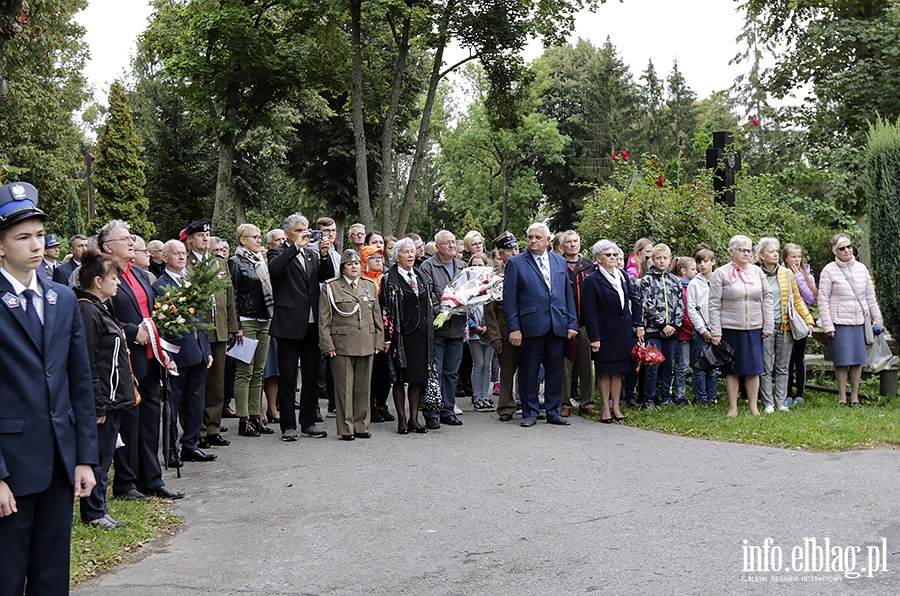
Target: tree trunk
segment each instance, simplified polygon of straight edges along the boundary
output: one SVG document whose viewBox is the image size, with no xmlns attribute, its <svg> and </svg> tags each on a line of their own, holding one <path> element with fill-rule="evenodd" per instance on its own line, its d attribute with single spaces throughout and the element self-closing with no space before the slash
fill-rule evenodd
<svg viewBox="0 0 900 596">
<path fill-rule="evenodd" d="M 218 139 L 219 153 L 215 202 L 214 206 L 213 219 L 214 230 L 220 230 L 228 227 L 228 209 L 231 203 L 233 188 L 232 170 L 233 166 L 234 146 L 231 139 L 234 135 L 228 134 Z"/>
<path fill-rule="evenodd" d="M 357 193 L 360 215 L 364 224 L 368 230 L 373 230 L 374 222 L 369 193 L 367 165 L 367 156 L 362 99 L 362 67 L 361 44 L 361 8 L 362 0 L 351 0 L 351 37 L 353 52 L 351 83 L 351 97 L 352 119 L 354 132 Z"/>
<path fill-rule="evenodd" d="M 509 184 L 509 179 L 510 175 L 507 167 L 501 167 L 501 197 L 502 213 L 500 231 L 504 231 L 507 229 L 508 219 L 508 206 Z"/>
<path fill-rule="evenodd" d="M 234 190 L 233 194 L 234 198 L 234 203 L 235 219 L 236 225 L 247 223 L 246 214 L 244 206 L 244 200 L 245 192 L 239 188 Z"/>
<path fill-rule="evenodd" d="M 418 184 L 425 157 L 429 137 L 430 121 L 434 105 L 438 84 L 443 76 L 441 69 L 443 62 L 443 53 L 448 40 L 448 35 L 450 15 L 455 8 L 456 1 L 452 0 L 448 2 L 440 25 L 438 39 L 430 81 L 422 116 L 414 155 L 405 192 L 403 205 L 397 228 L 397 237 L 405 236 L 411 210 L 416 196 Z"/>
<path fill-rule="evenodd" d="M 382 219 L 381 230 L 384 234 L 392 235 L 393 231 L 391 188 L 393 164 L 393 141 L 395 125 L 395 118 L 398 110 L 403 88 L 403 82 L 409 49 L 409 36 L 411 20 L 408 16 L 404 21 L 401 36 L 398 42 L 398 55 L 395 67 L 391 100 L 383 122 L 383 132 L 381 148 L 381 185 L 379 195 L 379 202 L 382 212 Z"/>
</svg>

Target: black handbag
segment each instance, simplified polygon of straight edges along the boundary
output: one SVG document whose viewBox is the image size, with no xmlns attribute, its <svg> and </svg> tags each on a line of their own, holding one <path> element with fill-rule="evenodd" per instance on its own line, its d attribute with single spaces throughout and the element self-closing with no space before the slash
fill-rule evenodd
<svg viewBox="0 0 900 596">
<path fill-rule="evenodd" d="M 703 372 L 708 372 L 734 362 L 734 350 L 726 341 L 722 340 L 717 344 L 707 343 L 701 350 L 695 365 L 696 369 Z"/>
<path fill-rule="evenodd" d="M 425 386 L 425 390 L 421 398 L 420 406 L 423 410 L 430 411 L 440 411 L 443 406 L 443 402 L 438 373 L 435 367 L 430 364 L 428 368 L 428 378 Z"/>
</svg>

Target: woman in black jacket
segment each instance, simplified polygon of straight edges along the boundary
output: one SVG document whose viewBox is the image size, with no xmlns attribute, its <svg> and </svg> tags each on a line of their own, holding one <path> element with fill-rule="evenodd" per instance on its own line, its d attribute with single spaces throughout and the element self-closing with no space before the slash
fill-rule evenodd
<svg viewBox="0 0 900 596">
<path fill-rule="evenodd" d="M 260 416 L 260 402 L 262 391 L 264 370 L 270 339 L 268 332 L 274 305 L 272 287 L 267 265 L 261 253 L 262 237 L 259 228 L 251 224 L 241 224 L 237 229 L 239 247 L 229 261 L 229 270 L 234 288 L 235 306 L 244 339 L 250 338 L 258 341 L 252 360 L 249 364 L 236 359 L 235 369 L 234 393 L 239 426 L 239 435 L 247 437 L 258 437 L 261 433 L 270 434 L 274 431 L 264 425 Z M 274 412 L 269 412 L 270 416 L 274 416 Z"/>
<path fill-rule="evenodd" d="M 433 334 L 433 312 L 430 299 L 430 288 L 422 277 L 414 269 L 416 249 L 412 239 L 403 238 L 394 245 L 393 256 L 396 262 L 383 277 L 379 294 L 382 308 L 387 320 L 385 326 L 385 350 L 389 358 L 388 364 L 393 387 L 393 396 L 397 414 L 399 434 L 408 434 L 409 430 L 423 434 L 428 431 L 418 420 L 420 398 L 428 378 L 428 366 L 432 358 Z M 408 396 L 409 417 L 406 416 L 405 407 Z M 404 392 L 404 384 L 408 384 L 408 392 Z"/>
<path fill-rule="evenodd" d="M 107 306 L 107 301 L 118 292 L 120 268 L 114 260 L 94 249 L 89 249 L 82 255 L 79 273 L 80 288 L 75 289 L 84 323 L 87 352 L 92 366 L 95 406 L 98 429 L 99 464 L 93 468 L 96 482 L 90 496 L 80 500 L 81 521 L 107 529 L 117 529 L 125 525 L 109 516 L 106 501 L 109 468 L 114 456 L 120 424 L 120 414 L 123 409 L 134 406 L 137 400 L 125 334 Z"/>
</svg>

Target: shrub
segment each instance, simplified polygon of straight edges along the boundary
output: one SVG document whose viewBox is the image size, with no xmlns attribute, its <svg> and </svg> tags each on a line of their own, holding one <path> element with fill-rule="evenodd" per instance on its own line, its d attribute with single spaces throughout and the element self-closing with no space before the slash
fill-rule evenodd
<svg viewBox="0 0 900 596">
<path fill-rule="evenodd" d="M 877 282 L 879 304 L 887 327 L 896 333 L 900 328 L 900 254 L 896 249 L 897 232 L 900 228 L 900 206 L 896 200 L 900 190 L 900 126 L 881 120 L 870 126 L 865 169 L 867 198 L 870 215 L 870 239 L 872 271 Z"/>
</svg>

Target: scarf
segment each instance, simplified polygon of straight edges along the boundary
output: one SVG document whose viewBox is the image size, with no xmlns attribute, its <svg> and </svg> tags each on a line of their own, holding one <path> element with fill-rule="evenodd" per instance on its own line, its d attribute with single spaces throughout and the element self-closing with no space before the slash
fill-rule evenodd
<svg viewBox="0 0 900 596">
<path fill-rule="evenodd" d="M 271 318 L 274 313 L 274 301 L 272 285 L 267 265 L 263 259 L 260 253 L 255 253 L 240 245 L 235 251 L 235 255 L 243 258 L 249 261 L 254 265 L 255 271 L 261 283 L 266 307 Z"/>
<path fill-rule="evenodd" d="M 381 282 L 384 271 L 384 265 L 381 271 L 370 271 L 367 266 L 367 260 L 370 256 L 379 252 L 379 249 L 375 246 L 367 245 L 362 247 L 360 256 L 361 258 L 361 275 L 366 278 L 370 279 L 374 282 L 380 294 Z"/>
<path fill-rule="evenodd" d="M 729 283 L 734 284 L 739 277 L 744 284 L 749 285 L 753 285 L 753 281 L 746 268 L 737 264 L 732 260 L 731 262 L 732 268 L 729 275 Z"/>
</svg>

